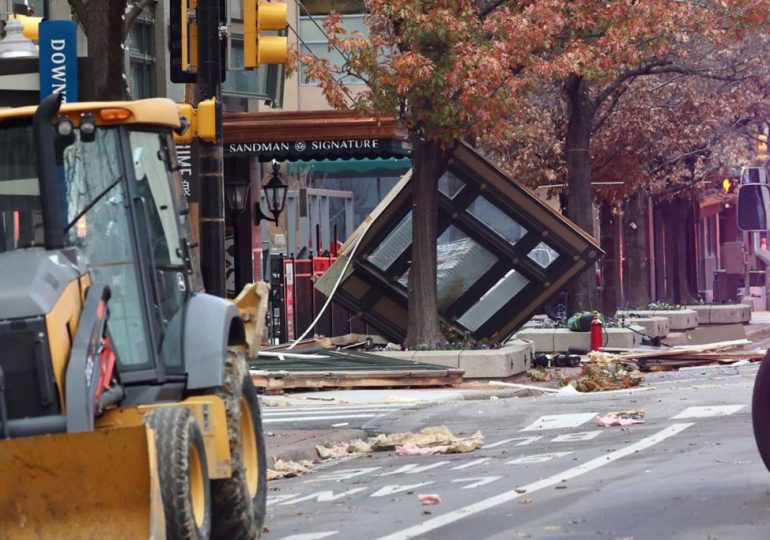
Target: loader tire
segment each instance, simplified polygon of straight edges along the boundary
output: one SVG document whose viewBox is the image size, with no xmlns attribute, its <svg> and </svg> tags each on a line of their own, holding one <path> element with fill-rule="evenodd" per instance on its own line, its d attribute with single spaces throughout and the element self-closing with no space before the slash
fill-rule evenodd
<svg viewBox="0 0 770 540">
<path fill-rule="evenodd" d="M 767 469 L 770 470 L 770 352 L 762 361 L 761 365 L 757 373 L 754 386 L 752 402 L 752 419 L 754 436 L 761 457 Z"/>
<path fill-rule="evenodd" d="M 228 349 L 225 365 L 223 385 L 213 391 L 226 402 L 228 433 L 233 474 L 229 479 L 212 480 L 213 512 L 212 538 L 226 540 L 256 539 L 260 537 L 265 518 L 267 490 L 267 466 L 260 406 L 256 390 L 249 375 L 244 353 L 239 349 Z"/>
<path fill-rule="evenodd" d="M 163 407 L 149 412 L 145 418 L 145 423 L 154 429 L 155 436 L 159 478 L 164 509 L 166 528 L 166 535 L 169 540 L 203 540 L 209 538 L 211 527 L 211 497 L 204 443 L 202 435 L 195 418 L 188 409 L 180 407 Z"/>
</svg>

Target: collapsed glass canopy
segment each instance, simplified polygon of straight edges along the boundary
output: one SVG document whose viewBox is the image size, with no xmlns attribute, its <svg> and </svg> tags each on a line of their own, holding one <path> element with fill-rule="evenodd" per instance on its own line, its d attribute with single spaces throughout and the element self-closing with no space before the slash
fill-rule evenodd
<svg viewBox="0 0 770 540">
<path fill-rule="evenodd" d="M 443 321 L 462 334 L 469 333 L 476 338 L 504 339 L 520 327 L 546 302 L 581 272 L 589 268 L 602 254 L 595 240 L 549 207 L 465 144 L 459 144 L 455 149 L 447 170 L 439 181 L 439 205 L 437 251 L 437 282 L 439 311 Z M 316 288 L 329 295 L 359 235 L 365 235 L 354 255 L 354 259 L 334 296 L 335 300 L 376 327 L 391 340 L 404 341 L 407 329 L 407 287 L 411 256 L 412 224 L 410 174 L 407 174 L 371 215 L 369 228 L 360 227 L 348 241 L 340 258 L 325 276 L 316 283 Z"/>
</svg>

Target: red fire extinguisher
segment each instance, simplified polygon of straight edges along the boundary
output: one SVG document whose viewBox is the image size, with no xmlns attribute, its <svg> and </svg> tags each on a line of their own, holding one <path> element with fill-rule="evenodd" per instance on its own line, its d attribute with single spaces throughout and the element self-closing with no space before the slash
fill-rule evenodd
<svg viewBox="0 0 770 540">
<path fill-rule="evenodd" d="M 603 329 L 603 324 L 600 318 L 594 317 L 591 323 L 591 330 L 590 334 L 591 350 L 594 351 L 598 351 L 603 345 L 602 333 Z"/>
</svg>

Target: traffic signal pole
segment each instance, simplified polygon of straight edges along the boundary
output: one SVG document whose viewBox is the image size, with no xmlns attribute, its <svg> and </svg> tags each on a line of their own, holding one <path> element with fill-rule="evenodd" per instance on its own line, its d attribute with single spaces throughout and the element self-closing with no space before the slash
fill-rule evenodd
<svg viewBox="0 0 770 540">
<path fill-rule="evenodd" d="M 220 0 L 198 0 L 196 14 L 198 29 L 198 55 L 197 98 L 198 102 L 211 98 L 217 98 L 216 131 L 216 142 L 198 141 L 198 165 L 200 188 L 199 223 L 202 276 L 207 293 L 221 297 L 226 295 L 225 262 L 225 231 L 221 93 L 221 64 L 219 31 L 220 17 Z"/>
</svg>

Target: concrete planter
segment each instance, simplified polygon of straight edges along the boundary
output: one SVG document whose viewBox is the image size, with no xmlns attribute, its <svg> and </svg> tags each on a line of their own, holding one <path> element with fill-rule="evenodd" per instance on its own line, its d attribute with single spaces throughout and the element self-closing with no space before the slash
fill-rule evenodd
<svg viewBox="0 0 770 540">
<path fill-rule="evenodd" d="M 733 324 L 748 324 L 751 319 L 751 306 L 743 303 L 737 304 L 711 305 L 698 305 L 686 306 L 698 313 L 698 320 L 700 325 Z"/>
<path fill-rule="evenodd" d="M 666 337 L 670 331 L 670 326 L 669 319 L 665 317 L 628 317 L 624 319 L 625 324 L 635 326 L 641 327 L 643 332 L 651 337 Z"/>
<path fill-rule="evenodd" d="M 626 319 L 630 319 L 632 314 L 637 317 L 666 317 L 669 321 L 669 327 L 671 331 L 680 331 L 692 329 L 698 326 L 699 322 L 698 316 L 698 312 L 692 309 L 683 309 L 679 310 L 639 310 L 617 311 L 618 316 L 624 315 Z"/>
<path fill-rule="evenodd" d="M 550 353 L 555 352 L 566 352 L 570 349 L 585 350 L 590 350 L 590 332 L 575 332 L 565 328 L 545 329 L 523 328 L 514 336 L 518 339 L 531 341 L 536 352 Z M 626 328 L 605 328 L 603 339 L 604 347 L 611 348 L 623 348 L 628 349 L 638 347 L 641 343 L 642 336 L 638 332 L 644 333 L 644 329 L 639 327 L 636 332 Z"/>
<path fill-rule="evenodd" d="M 524 372 L 530 368 L 535 348 L 528 342 L 514 339 L 510 341 L 503 348 L 490 350 L 464 350 L 428 351 L 391 351 L 379 352 L 375 354 L 401 359 L 433 364 L 462 369 L 466 378 L 504 378 Z"/>
</svg>

